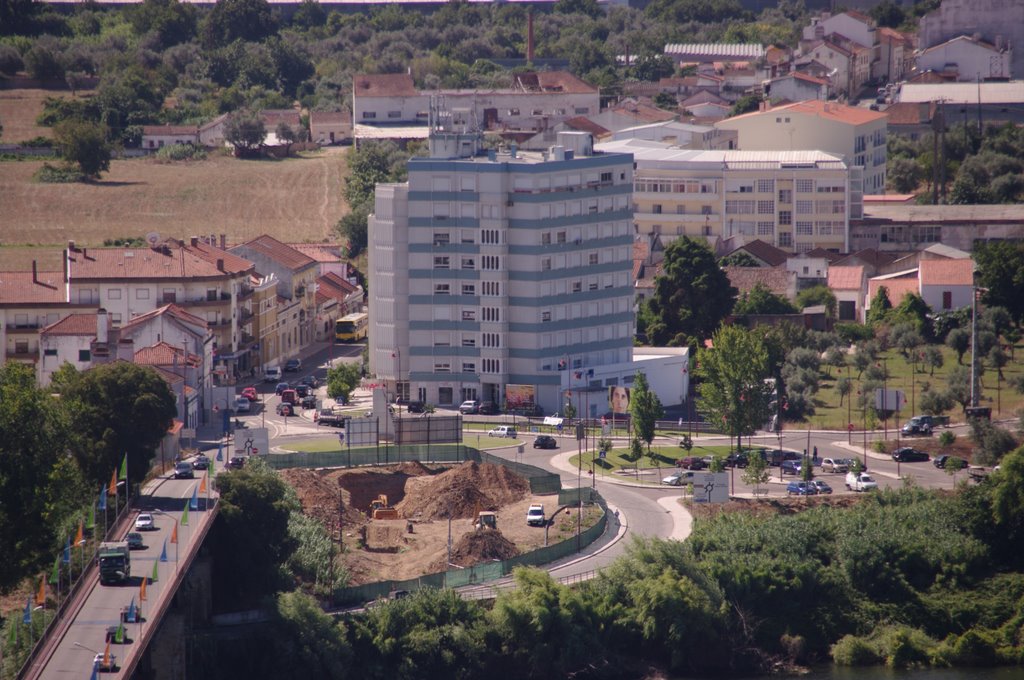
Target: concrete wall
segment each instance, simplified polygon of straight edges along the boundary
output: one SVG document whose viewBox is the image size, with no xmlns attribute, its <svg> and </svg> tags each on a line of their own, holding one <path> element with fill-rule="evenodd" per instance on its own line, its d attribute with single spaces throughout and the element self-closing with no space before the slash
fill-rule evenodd
<svg viewBox="0 0 1024 680">
<path fill-rule="evenodd" d="M 1000 37 L 1009 42 L 1011 46 L 1024 46 L 1024 4 L 1018 0 L 943 0 L 939 8 L 921 18 L 919 25 L 919 40 L 921 50 L 939 44 L 961 35 L 972 35 L 979 32 L 986 41 L 995 43 Z M 1019 78 L 1024 72 L 1024 49 L 1015 49 L 1011 65 L 1011 72 Z"/>
</svg>

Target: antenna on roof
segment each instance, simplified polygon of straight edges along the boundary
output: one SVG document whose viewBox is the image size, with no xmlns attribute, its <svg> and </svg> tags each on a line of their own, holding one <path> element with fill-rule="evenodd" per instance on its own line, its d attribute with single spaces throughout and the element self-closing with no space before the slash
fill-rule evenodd
<svg viewBox="0 0 1024 680">
<path fill-rule="evenodd" d="M 156 245 L 159 241 L 160 237 L 159 233 L 155 232 L 150 232 L 145 237 L 148 244 L 152 247 Z"/>
</svg>

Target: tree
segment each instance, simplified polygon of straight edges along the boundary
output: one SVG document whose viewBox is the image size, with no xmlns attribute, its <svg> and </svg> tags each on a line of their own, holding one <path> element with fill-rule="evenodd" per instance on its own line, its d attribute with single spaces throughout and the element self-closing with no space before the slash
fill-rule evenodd
<svg viewBox="0 0 1024 680">
<path fill-rule="evenodd" d="M 648 454 L 655 435 L 656 420 L 663 416 L 664 412 L 659 398 L 649 387 L 646 376 L 641 372 L 637 372 L 635 378 L 630 396 L 629 408 L 633 427 L 637 437 L 646 442 Z"/>
<path fill-rule="evenodd" d="M 653 101 L 656 107 L 670 111 L 674 111 L 678 106 L 678 102 L 675 96 L 668 92 L 659 92 L 654 96 Z"/>
<path fill-rule="evenodd" d="M 24 63 L 17 49 L 9 45 L 0 45 L 0 73 L 9 76 L 13 76 L 20 70 L 24 68 Z"/>
<path fill-rule="evenodd" d="M 684 236 L 675 240 L 666 248 L 662 275 L 656 279 L 654 293 L 649 304 L 654 320 L 650 325 L 648 334 L 654 344 L 678 346 L 688 344 L 691 338 L 701 341 L 711 336 L 724 318 L 732 312 L 737 292 L 717 263 L 709 247 L 702 242 Z"/>
<path fill-rule="evenodd" d="M 69 163 L 77 164 L 84 175 L 90 178 L 99 178 L 101 173 L 110 170 L 111 150 L 107 140 L 107 128 L 101 124 L 78 120 L 69 120 L 59 123 L 54 129 L 55 142 L 62 157 Z"/>
<path fill-rule="evenodd" d="M 804 289 L 797 294 L 796 305 L 802 310 L 810 306 L 825 305 L 828 317 L 835 319 L 837 312 L 837 299 L 834 293 L 831 289 L 824 285 L 817 285 Z"/>
<path fill-rule="evenodd" d="M 884 286 L 880 286 L 871 301 L 866 320 L 870 324 L 878 323 L 885 320 L 889 312 L 893 307 L 888 295 L 888 289 Z"/>
<path fill-rule="evenodd" d="M 655 82 L 664 77 L 672 76 L 675 69 L 674 61 L 667 55 L 650 52 L 646 52 L 637 56 L 630 70 L 633 77 L 640 81 Z"/>
<path fill-rule="evenodd" d="M 258 112 L 249 110 L 240 110 L 230 114 L 225 122 L 224 132 L 226 141 L 234 146 L 238 155 L 245 157 L 255 155 L 264 142 L 267 134 L 263 120 Z"/>
<path fill-rule="evenodd" d="M 892 346 L 896 347 L 901 355 L 909 361 L 916 363 L 917 357 L 917 348 L 925 342 L 919 332 L 915 329 L 913 325 L 908 323 L 901 323 L 892 327 L 889 337 L 889 341 Z"/>
<path fill-rule="evenodd" d="M 349 175 L 345 181 L 344 195 L 350 206 L 354 209 L 358 206 L 366 204 L 372 207 L 375 188 L 378 183 L 397 182 L 404 181 L 407 175 L 407 166 L 410 154 L 401 150 L 396 144 L 390 141 L 363 143 L 359 148 L 351 150 L 347 155 L 346 161 L 349 167 Z"/>
<path fill-rule="evenodd" d="M 934 370 L 937 368 L 942 368 L 944 361 L 943 354 L 939 348 L 933 345 L 927 345 L 922 352 L 923 364 L 929 367 L 929 375 L 934 377 Z"/>
<path fill-rule="evenodd" d="M 955 403 L 952 397 L 946 392 L 939 392 L 929 389 L 923 389 L 918 401 L 918 405 L 921 411 L 926 414 L 937 415 L 941 414 L 951 409 Z"/>
<path fill-rule="evenodd" d="M 1019 326 L 1024 320 L 1024 243 L 1008 241 L 997 241 L 979 242 L 974 249 L 974 259 L 977 265 L 977 277 L 978 285 L 986 289 L 981 300 L 987 305 L 1004 307 Z"/>
<path fill-rule="evenodd" d="M 112 472 L 120 468 L 123 458 L 127 456 L 127 482 L 134 487 L 146 478 L 157 449 L 177 414 L 176 400 L 166 381 L 152 368 L 124 362 L 98 365 L 66 381 L 62 397 L 68 405 L 74 436 L 73 453 L 89 484 L 101 484 L 109 481 Z"/>
<path fill-rule="evenodd" d="M 894 191 L 905 194 L 913 192 L 917 189 L 921 182 L 922 176 L 922 169 L 920 164 L 917 160 L 906 158 L 893 158 L 887 166 L 887 182 Z"/>
<path fill-rule="evenodd" d="M 345 215 L 341 218 L 335 226 L 334 231 L 347 242 L 348 248 L 347 257 L 354 258 L 365 250 L 368 244 L 368 219 L 372 206 L 368 203 L 363 203 L 354 207 Z"/>
<path fill-rule="evenodd" d="M 757 336 L 738 326 L 725 326 L 715 333 L 712 347 L 699 350 L 696 373 L 701 382 L 699 403 L 714 424 L 736 440 L 736 450 L 742 447 L 741 437 L 754 431 L 769 420 L 770 386 L 765 382 L 770 376 L 767 351 Z"/>
<path fill-rule="evenodd" d="M 948 384 L 948 395 L 954 402 L 959 403 L 964 411 L 971 401 L 970 371 L 967 367 L 961 366 L 956 366 L 950 372 L 947 378 Z"/>
<path fill-rule="evenodd" d="M 843 407 L 844 398 L 850 394 L 852 390 L 852 381 L 848 378 L 839 378 L 836 383 L 836 390 L 840 397 L 840 402 L 839 407 Z"/>
<path fill-rule="evenodd" d="M 1017 447 L 1016 439 L 1010 432 L 987 420 L 975 418 L 970 420 L 972 438 L 977 446 L 975 453 L 975 462 L 982 465 L 993 465 L 999 462 L 1004 455 Z"/>
<path fill-rule="evenodd" d="M 761 267 L 762 263 L 757 260 L 748 252 L 742 250 L 738 250 L 718 260 L 721 267 L 731 266 L 740 267 Z"/>
<path fill-rule="evenodd" d="M 347 403 L 351 392 L 360 382 L 362 371 L 360 364 L 354 363 L 341 363 L 328 370 L 327 379 L 328 397 Z"/>
<path fill-rule="evenodd" d="M 743 294 L 736 303 L 733 312 L 737 315 L 780 314 L 793 314 L 798 312 L 797 308 L 787 299 L 770 291 L 764 284 L 758 283 L 748 292 Z"/>
<path fill-rule="evenodd" d="M 767 461 L 763 458 L 759 452 L 753 451 L 747 451 L 748 464 L 741 477 L 743 482 L 754 487 L 754 492 L 755 496 L 760 495 L 760 486 L 769 483 L 770 472 Z"/>
<path fill-rule="evenodd" d="M 946 345 L 952 349 L 957 353 L 958 364 L 963 365 L 963 357 L 970 345 L 970 333 L 964 329 L 956 328 L 949 332 L 946 339 Z"/>
<path fill-rule="evenodd" d="M 196 35 L 196 11 L 193 5 L 172 0 L 145 0 L 140 4 L 132 7 L 128 13 L 128 19 L 138 35 L 152 34 L 161 47 L 165 48 L 188 42 Z"/>
<path fill-rule="evenodd" d="M 60 48 L 56 43 L 48 41 L 37 41 L 23 56 L 25 70 L 31 78 L 41 80 L 59 81 L 64 79 L 64 66 L 61 61 L 59 52 Z"/>
<path fill-rule="evenodd" d="M 836 346 L 832 346 L 825 351 L 825 364 L 831 368 L 841 369 L 847 365 L 846 360 L 847 353 L 843 348 Z"/>
<path fill-rule="evenodd" d="M 265 0 L 218 0 L 204 21 L 202 28 L 203 43 L 208 49 L 229 44 L 239 39 L 252 42 L 258 42 L 276 32 L 277 28 L 269 3 Z"/>
<path fill-rule="evenodd" d="M 274 633 L 271 637 L 272 649 L 262 656 L 263 662 L 269 665 L 263 669 L 268 675 L 281 677 L 289 675 L 330 680 L 343 680 L 349 676 L 346 670 L 353 662 L 353 651 L 345 635 L 345 631 L 332 616 L 326 613 L 314 598 L 300 591 L 281 593 L 276 599 Z"/>
<path fill-rule="evenodd" d="M 285 121 L 280 121 L 275 130 L 275 136 L 281 141 L 285 142 L 287 146 L 287 153 L 290 154 L 290 145 L 296 141 L 298 136 L 295 130 Z"/>
<path fill-rule="evenodd" d="M 1003 371 L 1004 367 L 1009 363 L 1010 357 L 1003 349 L 1000 345 L 994 345 L 987 354 L 986 360 L 989 366 L 996 369 L 999 379 L 1004 381 L 1005 377 Z"/>
</svg>

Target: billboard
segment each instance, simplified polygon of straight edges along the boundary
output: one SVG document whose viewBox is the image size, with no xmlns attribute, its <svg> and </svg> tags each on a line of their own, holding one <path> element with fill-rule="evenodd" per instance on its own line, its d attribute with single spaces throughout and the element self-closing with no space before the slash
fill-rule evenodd
<svg viewBox="0 0 1024 680">
<path fill-rule="evenodd" d="M 629 410 L 631 394 L 631 389 L 624 386 L 610 386 L 608 389 L 608 409 L 611 413 L 624 415 L 629 414 Z"/>
<path fill-rule="evenodd" d="M 535 405 L 535 387 L 532 385 L 524 385 L 506 384 L 505 391 L 506 410 L 529 409 Z"/>
<path fill-rule="evenodd" d="M 907 401 L 906 395 L 902 390 L 877 388 L 875 391 L 875 408 L 877 411 L 896 412 L 900 412 L 902 406 L 906 405 Z"/>
<path fill-rule="evenodd" d="M 462 419 L 461 415 L 451 416 L 435 416 L 425 415 L 421 417 L 394 419 L 394 425 L 396 432 L 396 444 L 402 444 L 457 443 L 462 441 Z"/>
<path fill-rule="evenodd" d="M 347 418 L 345 421 L 345 431 L 346 443 L 351 446 L 374 445 L 378 443 L 378 419 L 372 417 L 368 418 L 364 417 L 362 418 Z"/>
</svg>

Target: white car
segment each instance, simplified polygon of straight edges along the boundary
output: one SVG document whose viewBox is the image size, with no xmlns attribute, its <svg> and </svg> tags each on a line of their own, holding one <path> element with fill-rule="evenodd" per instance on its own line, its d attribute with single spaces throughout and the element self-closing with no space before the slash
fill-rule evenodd
<svg viewBox="0 0 1024 680">
<path fill-rule="evenodd" d="M 499 426 L 488 431 L 488 436 L 500 438 L 515 438 L 517 435 L 515 428 L 511 426 Z"/>
<path fill-rule="evenodd" d="M 529 508 L 526 517 L 526 521 L 529 526 L 543 526 L 546 520 L 545 516 L 544 507 L 542 504 L 532 504 Z"/>
<path fill-rule="evenodd" d="M 694 474 L 692 470 L 679 470 L 661 480 L 662 484 L 674 486 L 680 486 L 693 479 Z"/>
<path fill-rule="evenodd" d="M 115 655 L 111 654 L 106 655 L 102 652 L 96 654 L 94 658 L 94 669 L 100 671 L 108 671 L 113 672 L 117 667 Z"/>
<path fill-rule="evenodd" d="M 138 531 L 148 531 L 156 529 L 152 514 L 148 513 L 140 513 L 135 520 L 135 529 Z"/>
<path fill-rule="evenodd" d="M 246 413 L 250 412 L 251 408 L 251 404 L 248 398 L 241 396 L 237 396 L 235 400 L 234 406 L 234 410 L 238 413 Z"/>
<path fill-rule="evenodd" d="M 823 472 L 844 473 L 848 471 L 849 467 L 845 460 L 840 458 L 825 458 L 822 460 L 821 467 Z"/>
<path fill-rule="evenodd" d="M 846 475 L 845 484 L 847 488 L 853 491 L 858 492 L 874 490 L 878 490 L 878 484 L 869 474 L 862 472 L 860 473 L 850 472 Z"/>
</svg>

